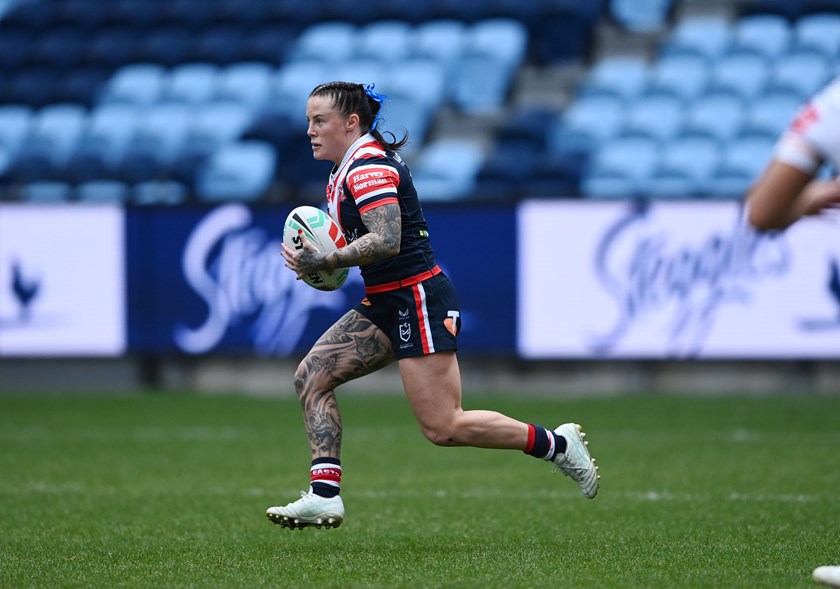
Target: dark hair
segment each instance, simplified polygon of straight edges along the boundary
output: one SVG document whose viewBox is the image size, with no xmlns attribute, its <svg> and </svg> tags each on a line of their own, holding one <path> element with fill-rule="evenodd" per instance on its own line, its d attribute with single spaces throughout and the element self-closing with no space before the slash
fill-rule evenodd
<svg viewBox="0 0 840 589">
<path fill-rule="evenodd" d="M 354 113 L 358 115 L 362 129 L 370 134 L 389 151 L 397 151 L 407 143 L 409 138 L 407 131 L 399 141 L 391 131 L 385 132 L 392 137 L 393 141 L 386 141 L 380 131 L 372 128 L 381 108 L 381 103 L 368 94 L 364 85 L 349 82 L 333 81 L 316 86 L 311 92 L 309 96 L 332 97 L 335 108 L 342 116 L 346 117 Z"/>
</svg>

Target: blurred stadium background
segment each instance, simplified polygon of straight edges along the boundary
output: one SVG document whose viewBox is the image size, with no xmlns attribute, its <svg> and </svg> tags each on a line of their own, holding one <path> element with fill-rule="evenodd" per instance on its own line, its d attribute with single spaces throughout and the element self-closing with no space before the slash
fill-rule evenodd
<svg viewBox="0 0 840 589">
<path fill-rule="evenodd" d="M 314 337 L 362 294 L 357 276 L 340 293 L 317 293 L 290 279 L 276 250 L 283 218 L 294 205 L 320 203 L 329 164 L 312 160 L 305 132 L 304 103 L 314 84 L 334 79 L 372 83 L 390 98 L 384 114 L 386 128 L 413 137 L 405 152 L 426 208 L 442 263 L 457 285 L 464 309 L 463 357 L 465 385 L 477 390 L 539 390 L 578 394 L 651 391 L 740 392 L 794 391 L 835 392 L 840 342 L 840 249 L 834 222 L 807 221 L 781 236 L 752 235 L 739 220 L 741 199 L 800 104 L 840 71 L 840 0 L 382 0 L 366 2 L 339 0 L 0 0 L 0 389 L 67 388 L 114 390 L 154 387 L 256 392 L 289 392 L 292 367 Z M 349 388 L 399 390 L 398 375 L 388 372 Z"/>
</svg>

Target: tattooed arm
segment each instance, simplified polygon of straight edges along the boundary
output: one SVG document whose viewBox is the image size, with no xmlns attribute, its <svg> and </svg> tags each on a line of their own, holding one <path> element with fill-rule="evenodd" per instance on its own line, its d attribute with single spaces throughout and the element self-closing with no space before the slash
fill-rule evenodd
<svg viewBox="0 0 840 589">
<path fill-rule="evenodd" d="M 318 270 L 364 265 L 396 255 L 400 252 L 401 230 L 401 212 L 398 204 L 388 204 L 371 209 L 362 215 L 362 220 L 370 232 L 341 248 L 326 254 L 320 252 L 304 239 L 304 249 L 295 252 L 283 244 L 284 256 L 287 262 L 286 266 L 301 275 Z"/>
</svg>

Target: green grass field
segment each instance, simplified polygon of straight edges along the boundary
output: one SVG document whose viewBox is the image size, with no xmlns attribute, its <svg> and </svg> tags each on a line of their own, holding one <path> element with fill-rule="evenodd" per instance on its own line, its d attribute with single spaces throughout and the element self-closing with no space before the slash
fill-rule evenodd
<svg viewBox="0 0 840 589">
<path fill-rule="evenodd" d="M 308 484 L 308 455 L 297 400 L 151 393 L 113 396 L 0 395 L 0 587 L 206 587 L 210 588 L 291 587 L 429 587 L 780 588 L 816 587 L 809 574 L 819 564 L 840 564 L 840 397 L 707 398 L 642 396 L 572 400 L 507 396 L 465 397 L 465 407 L 497 409 L 523 420 L 552 426 L 572 419 L 583 423 L 602 474 L 601 494 L 593 501 L 585 500 L 571 480 L 551 472 L 551 466 L 517 452 L 438 448 L 421 438 L 403 397 L 340 397 L 345 421 L 343 494 L 348 516 L 340 529 L 291 531 L 273 525 L 262 515 L 267 506 L 290 501 Z"/>
</svg>

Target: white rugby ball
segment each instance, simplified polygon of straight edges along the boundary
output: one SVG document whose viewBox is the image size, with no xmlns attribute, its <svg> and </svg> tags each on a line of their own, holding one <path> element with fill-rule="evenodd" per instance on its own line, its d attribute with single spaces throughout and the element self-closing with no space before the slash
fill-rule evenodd
<svg viewBox="0 0 840 589">
<path fill-rule="evenodd" d="M 320 252 L 330 252 L 346 245 L 345 237 L 338 226 L 327 213 L 318 208 L 306 205 L 297 207 L 290 212 L 284 224 L 283 240 L 286 245 L 293 249 L 303 249 L 303 243 L 300 234 L 300 229 Z M 326 291 L 336 290 L 343 285 L 349 274 L 349 268 L 340 268 L 332 270 L 324 270 L 303 276 L 302 280 L 309 285 L 319 290 Z"/>
</svg>

